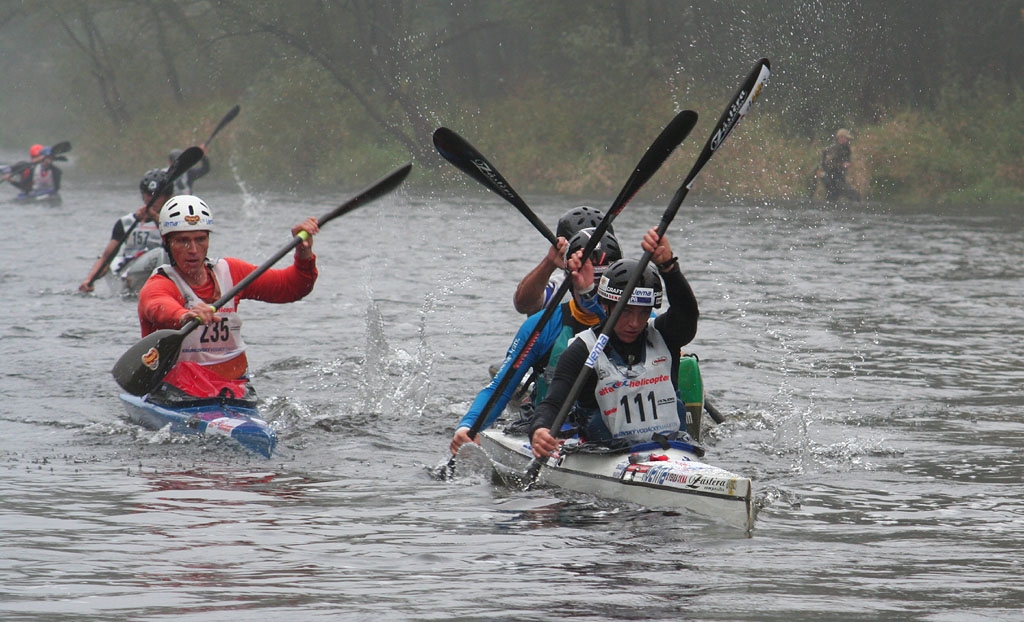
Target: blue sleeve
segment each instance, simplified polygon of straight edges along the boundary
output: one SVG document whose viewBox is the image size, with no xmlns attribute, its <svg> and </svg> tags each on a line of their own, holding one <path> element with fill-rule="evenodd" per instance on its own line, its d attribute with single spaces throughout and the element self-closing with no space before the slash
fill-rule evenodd
<svg viewBox="0 0 1024 622">
<path fill-rule="evenodd" d="M 526 347 L 528 341 L 544 311 L 536 313 L 525 320 L 517 332 L 515 338 L 507 351 L 506 358 L 490 383 L 479 392 L 467 412 L 456 427 L 471 428 L 493 395 L 506 373 L 514 374 L 497 400 L 480 429 L 485 429 L 491 426 L 504 410 L 528 370 L 550 350 L 561 331 L 562 319 L 562 308 L 558 306 L 516 369 L 511 369 Z"/>
<path fill-rule="evenodd" d="M 581 303 L 582 309 L 598 317 L 603 322 L 607 317 L 597 295 L 595 290 L 593 296 L 581 296 L 577 298 Z"/>
</svg>

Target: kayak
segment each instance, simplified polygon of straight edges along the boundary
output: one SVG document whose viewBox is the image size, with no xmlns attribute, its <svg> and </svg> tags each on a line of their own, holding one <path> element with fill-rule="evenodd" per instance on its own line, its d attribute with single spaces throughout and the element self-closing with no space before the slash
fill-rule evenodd
<svg viewBox="0 0 1024 622">
<path fill-rule="evenodd" d="M 157 267 L 170 262 L 162 246 L 149 250 L 134 258 L 127 261 L 118 258 L 107 273 L 107 279 L 113 291 L 118 294 L 124 296 L 136 295 Z"/>
<path fill-rule="evenodd" d="M 616 451 L 581 443 L 576 439 L 568 439 L 555 457 L 549 458 L 539 472 L 538 485 L 548 485 L 608 499 L 633 503 L 653 509 L 685 510 L 749 532 L 754 528 L 751 479 L 702 462 L 703 449 L 686 442 L 670 440 L 635 445 L 627 450 Z M 533 457 L 528 437 L 523 434 L 515 434 L 493 428 L 480 432 L 481 446 L 501 474 L 522 477 Z"/>
<path fill-rule="evenodd" d="M 12 199 L 13 202 L 21 204 L 44 204 L 53 206 L 62 205 L 62 196 L 58 193 L 48 193 L 35 195 L 29 194 L 19 194 Z"/>
<path fill-rule="evenodd" d="M 259 414 L 254 402 L 223 398 L 201 398 L 167 404 L 150 401 L 149 396 L 139 397 L 123 392 L 119 397 L 124 403 L 131 421 L 152 430 L 159 430 L 169 426 L 172 433 L 229 437 L 246 449 L 267 458 L 271 457 L 277 442 L 276 431 Z"/>
</svg>

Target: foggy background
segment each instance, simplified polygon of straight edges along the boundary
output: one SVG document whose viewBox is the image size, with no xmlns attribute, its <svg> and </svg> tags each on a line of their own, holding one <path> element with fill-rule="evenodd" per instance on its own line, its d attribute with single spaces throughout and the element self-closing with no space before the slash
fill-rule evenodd
<svg viewBox="0 0 1024 622">
<path fill-rule="evenodd" d="M 837 127 L 853 128 L 858 152 L 872 164 L 854 180 L 896 193 L 905 183 L 927 188 L 959 174 L 957 162 L 992 157 L 979 169 L 993 183 L 1024 189 L 1020 128 L 1024 56 L 1024 3 L 1019 0 L 838 1 L 680 2 L 609 0 L 566 2 L 351 0 L 345 2 L 192 0 L 3 0 L 0 4 L 0 40 L 5 80 L 0 109 L 0 151 L 21 154 L 31 144 L 72 140 L 77 171 L 136 175 L 147 169 L 139 161 L 162 164 L 168 149 L 199 143 L 230 105 L 241 103 L 243 113 L 210 156 L 231 156 L 236 172 L 264 183 L 296 186 L 373 178 L 402 160 L 415 159 L 419 170 L 444 168 L 428 137 L 438 125 L 449 125 L 478 144 L 528 189 L 570 192 L 617 186 L 621 163 L 634 161 L 675 110 L 694 108 L 710 125 L 755 60 L 767 56 L 772 62 L 772 85 L 756 113 L 770 147 L 785 156 L 745 168 L 768 168 L 773 181 L 755 181 L 763 195 L 787 195 L 795 166 L 803 176 Z M 947 132 L 973 151 L 930 163 Z M 610 157 L 616 180 L 602 183 L 593 158 Z M 882 170 L 896 160 L 911 164 L 915 172 Z M 960 189 L 980 182 L 965 174 L 954 183 Z"/>
</svg>

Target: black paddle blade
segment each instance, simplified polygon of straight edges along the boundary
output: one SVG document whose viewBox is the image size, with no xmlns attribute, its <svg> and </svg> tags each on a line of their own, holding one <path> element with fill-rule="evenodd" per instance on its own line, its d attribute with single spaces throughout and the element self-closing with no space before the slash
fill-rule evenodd
<svg viewBox="0 0 1024 622">
<path fill-rule="evenodd" d="M 456 463 L 456 457 L 453 455 L 448 459 L 432 468 L 428 469 L 429 475 L 434 479 L 440 481 L 447 481 L 454 478 Z"/>
<path fill-rule="evenodd" d="M 146 395 L 158 387 L 163 379 L 176 362 L 184 339 L 188 333 L 181 330 L 163 329 L 154 332 L 142 339 L 123 354 L 112 369 L 112 374 L 117 382 L 126 392 L 138 396 Z"/>
<path fill-rule="evenodd" d="M 222 119 L 214 129 L 204 144 L 206 147 L 218 133 L 240 113 L 240 105 L 236 104 Z"/>
<path fill-rule="evenodd" d="M 166 183 L 171 184 L 179 177 L 201 161 L 204 153 L 200 147 L 192 146 L 183 151 L 167 170 L 167 179 Z M 157 194 L 161 194 L 158 190 Z"/>
<path fill-rule="evenodd" d="M 684 141 L 695 126 L 698 119 L 698 114 L 690 110 L 684 110 L 677 114 L 649 147 L 616 198 L 613 202 L 609 212 L 618 214 L 647 181 L 655 174 L 675 149 L 679 145 Z"/>
<path fill-rule="evenodd" d="M 395 190 L 405 179 L 409 174 L 412 168 L 411 161 L 399 167 L 364 189 L 344 203 L 331 211 L 318 218 L 318 225 L 322 227 L 331 220 L 379 198 Z"/>
<path fill-rule="evenodd" d="M 61 155 L 61 154 L 69 152 L 71 149 L 71 143 L 68 141 L 62 141 L 50 147 L 50 155 L 53 156 Z"/>
<path fill-rule="evenodd" d="M 555 236 L 539 217 L 535 214 L 495 167 L 476 149 L 467 141 L 455 132 L 445 127 L 440 127 L 433 133 L 433 142 L 440 155 L 468 175 L 503 198 L 519 210 L 535 227 L 543 235 L 554 245 L 557 241 Z"/>
</svg>

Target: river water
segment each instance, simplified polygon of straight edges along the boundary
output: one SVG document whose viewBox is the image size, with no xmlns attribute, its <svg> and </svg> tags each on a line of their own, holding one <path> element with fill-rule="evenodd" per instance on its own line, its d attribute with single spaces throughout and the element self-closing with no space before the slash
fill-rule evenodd
<svg viewBox="0 0 1024 622">
<path fill-rule="evenodd" d="M 1024 509 L 1020 453 L 1024 446 L 1024 238 L 1019 208 L 684 204 L 669 233 L 702 307 L 700 331 L 691 348 L 702 357 L 706 389 L 728 421 L 708 430 L 708 462 L 753 477 L 759 510 L 752 536 L 686 514 L 668 513 L 547 489 L 519 492 L 492 481 L 489 462 L 477 448 L 463 453 L 461 477 L 449 482 L 433 481 L 427 470 L 443 461 L 453 426 L 499 360 L 520 320 L 510 304 L 515 283 L 545 251 L 545 242 L 515 209 L 466 180 L 416 196 L 404 189 L 334 221 L 315 239 L 321 276 L 312 295 L 295 305 L 241 304 L 254 379 L 281 439 L 274 459 L 260 459 L 228 444 L 143 430 L 127 421 L 109 368 L 138 337 L 134 301 L 119 299 L 103 282 L 91 297 L 76 292 L 117 217 L 138 207 L 133 180 L 89 181 L 68 176 L 63 205 L 5 205 L 6 223 L 0 236 L 0 288 L 8 314 L 0 330 L 0 540 L 0 617 L 6 620 L 313 620 L 676 620 L 801 620 L 805 619 L 1016 620 L 1024 604 Z M 273 195 L 199 184 L 220 223 L 210 252 L 260 263 L 289 240 L 288 227 L 308 215 L 319 216 L 349 197 Z M 669 198 L 642 194 L 615 222 L 620 240 L 638 256 L 641 231 L 656 224 Z M 551 227 L 572 200 L 528 196 L 528 201 Z"/>
</svg>

